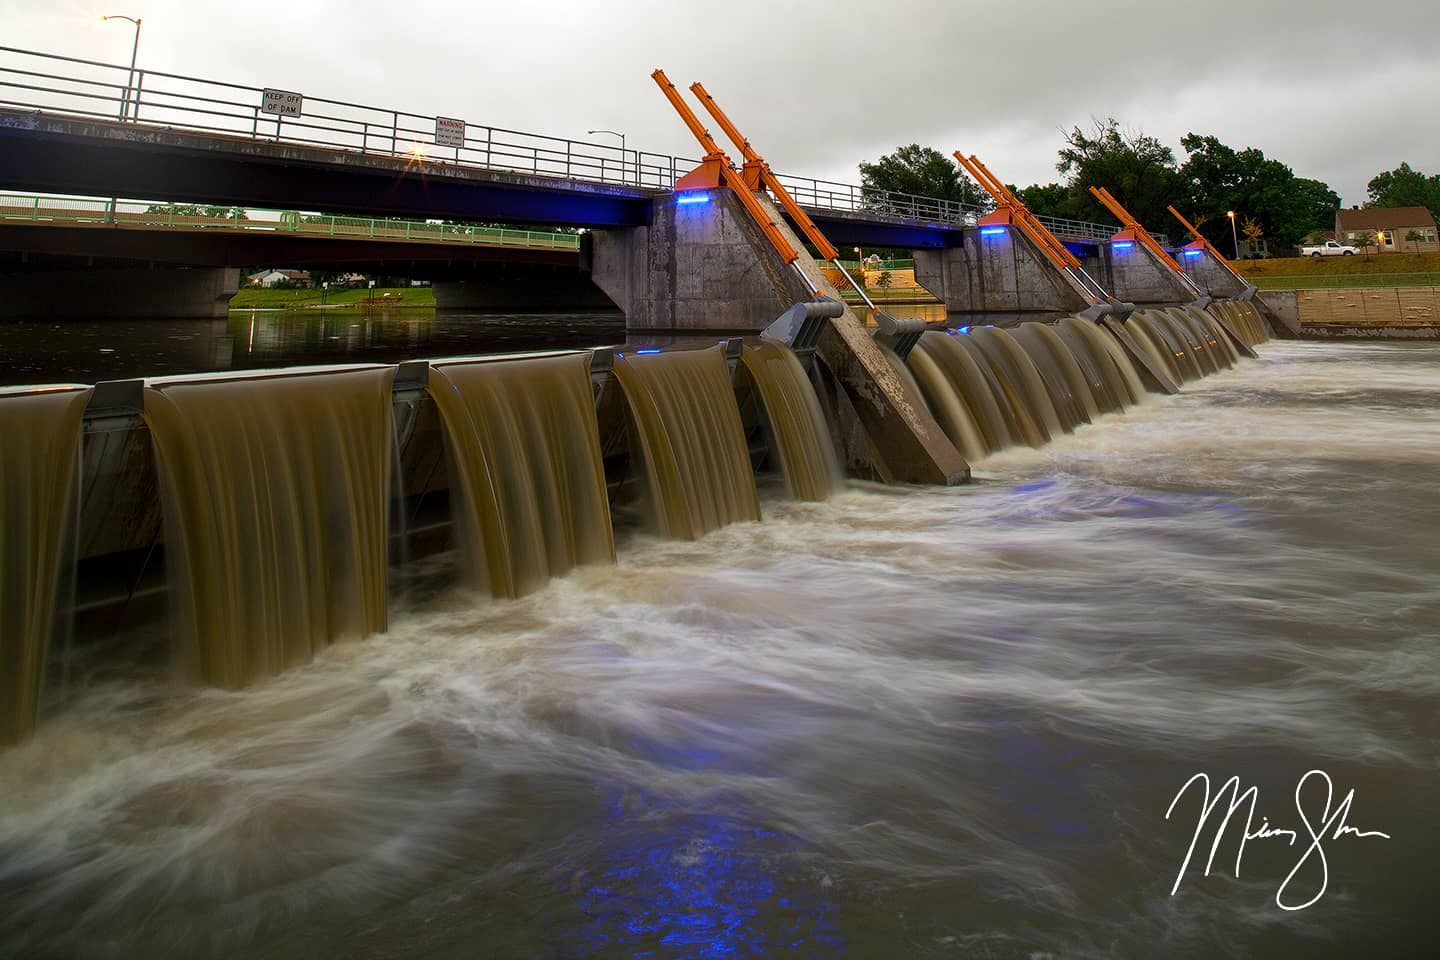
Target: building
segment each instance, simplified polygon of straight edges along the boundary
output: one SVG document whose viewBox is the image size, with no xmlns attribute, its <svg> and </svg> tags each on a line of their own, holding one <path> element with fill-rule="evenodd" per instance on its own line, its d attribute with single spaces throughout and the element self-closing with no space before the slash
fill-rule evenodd
<svg viewBox="0 0 1440 960">
<path fill-rule="evenodd" d="M 309 287 L 311 283 L 311 276 L 308 271 L 294 270 L 277 270 L 273 269 L 259 272 L 247 276 L 247 283 L 252 286 L 271 288 L 278 284 L 287 286 L 300 287 Z"/>
<path fill-rule="evenodd" d="M 1341 209 L 1336 214 L 1336 238 L 1338 242 L 1360 246 L 1359 240 L 1367 233 L 1374 236 L 1374 249 L 1380 252 L 1440 252 L 1436 220 L 1426 207 L 1378 207 Z M 1420 241 L 1407 239 L 1412 232 L 1419 235 Z"/>
</svg>

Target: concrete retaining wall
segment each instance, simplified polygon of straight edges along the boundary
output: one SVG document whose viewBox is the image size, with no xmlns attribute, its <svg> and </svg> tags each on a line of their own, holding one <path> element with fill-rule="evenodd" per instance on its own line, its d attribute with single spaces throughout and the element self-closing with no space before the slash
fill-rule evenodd
<svg viewBox="0 0 1440 960">
<path fill-rule="evenodd" d="M 1287 291 L 1267 291 L 1260 296 L 1272 311 L 1292 314 L 1300 336 L 1311 338 L 1440 339 L 1440 287 L 1385 287 Z"/>
</svg>

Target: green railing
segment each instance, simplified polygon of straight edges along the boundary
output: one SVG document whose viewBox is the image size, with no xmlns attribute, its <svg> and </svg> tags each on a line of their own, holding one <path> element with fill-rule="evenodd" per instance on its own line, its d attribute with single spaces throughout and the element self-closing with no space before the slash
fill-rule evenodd
<svg viewBox="0 0 1440 960">
<path fill-rule="evenodd" d="M 265 209 L 133 201 L 119 201 L 90 197 L 60 197 L 0 193 L 0 223 L 15 224 L 141 229 L 210 230 L 292 236 L 323 236 L 355 239 L 534 248 L 577 251 L 581 243 L 578 234 L 408 220 L 351 217 Z"/>
<path fill-rule="evenodd" d="M 1293 290 L 1392 287 L 1431 287 L 1440 286 L 1440 272 L 1392 273 L 1281 276 L 1269 276 L 1247 277 L 1246 279 L 1262 290 Z"/>
<path fill-rule="evenodd" d="M 910 270 L 914 269 L 914 259 L 904 259 L 886 260 L 864 265 L 866 270 L 879 271 Z M 856 271 L 861 269 L 861 262 L 856 260 L 843 260 L 839 260 L 847 271 Z"/>
</svg>

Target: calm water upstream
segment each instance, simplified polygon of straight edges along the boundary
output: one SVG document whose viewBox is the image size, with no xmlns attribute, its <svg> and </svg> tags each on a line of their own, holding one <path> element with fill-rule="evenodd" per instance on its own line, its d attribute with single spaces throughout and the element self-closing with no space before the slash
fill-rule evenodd
<svg viewBox="0 0 1440 960">
<path fill-rule="evenodd" d="M 472 313 L 409 309 L 361 311 L 348 309 L 319 311 L 235 310 L 224 320 L 49 320 L 41 318 L 0 322 L 0 386 L 63 381 L 93 383 L 102 380 L 311 364 L 348 363 L 394 363 L 410 359 L 553 348 L 582 348 L 625 341 L 624 316 L 618 312 L 526 313 Z"/>
<path fill-rule="evenodd" d="M 388 635 L 331 649 L 313 665 L 242 693 L 176 689 L 161 673 L 76 670 L 70 708 L 0 760 L 0 955 L 22 957 L 991 957 L 1414 957 L 1431 953 L 1440 801 L 1440 345 L 1268 343 L 1253 361 L 1089 426 L 1041 451 L 1008 452 L 976 465 L 977 484 L 949 490 L 854 487 L 821 505 L 762 498 L 766 522 L 737 524 L 692 544 L 622 537 L 618 568 L 585 568 L 518 602 L 493 602 L 453 593 L 396 618 Z M 1213 820 L 1172 896 L 1201 812 L 1198 785 L 1170 804 L 1197 773 L 1259 788 L 1253 832 L 1235 876 L 1239 824 L 1233 822 L 1206 878 Z M 1344 825 L 1385 837 L 1338 832 L 1337 806 L 1354 790 Z M 1323 834 L 1324 868 L 1310 847 L 1305 817 Z"/>
</svg>

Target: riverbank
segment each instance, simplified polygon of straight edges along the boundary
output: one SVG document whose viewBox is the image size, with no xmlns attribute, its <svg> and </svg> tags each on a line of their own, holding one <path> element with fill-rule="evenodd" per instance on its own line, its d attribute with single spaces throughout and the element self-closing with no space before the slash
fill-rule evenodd
<svg viewBox="0 0 1440 960">
<path fill-rule="evenodd" d="M 1319 276 L 1323 277 L 1376 274 L 1440 273 L 1440 253 L 1397 252 L 1381 254 L 1362 254 L 1346 256 L 1277 258 L 1258 260 L 1233 261 L 1233 265 L 1245 277 L 1252 280 L 1271 277 Z"/>
<path fill-rule="evenodd" d="M 243 288 L 236 293 L 229 303 L 231 309 L 265 308 L 288 309 L 303 309 L 324 306 L 343 306 L 358 307 L 372 305 L 394 307 L 416 307 L 435 308 L 433 288 L 427 287 L 367 288 L 324 290 L 316 288 L 289 289 Z"/>
</svg>

